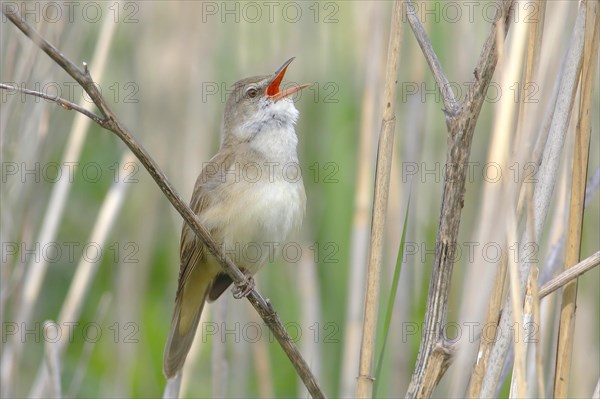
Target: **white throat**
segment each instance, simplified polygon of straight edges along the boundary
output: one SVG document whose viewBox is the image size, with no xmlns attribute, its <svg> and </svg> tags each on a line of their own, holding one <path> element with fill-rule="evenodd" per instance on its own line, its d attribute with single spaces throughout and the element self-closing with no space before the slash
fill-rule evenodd
<svg viewBox="0 0 600 399">
<path fill-rule="evenodd" d="M 299 115 L 299 113 L 290 99 L 284 99 L 274 102 L 267 100 L 261 101 L 260 107 L 254 117 L 244 123 L 240 128 L 243 132 L 244 136 L 248 137 L 248 142 L 252 149 L 260 153 L 264 154 L 266 158 L 286 162 L 297 162 L 297 149 L 298 139 L 296 135 L 294 127 Z"/>
</svg>

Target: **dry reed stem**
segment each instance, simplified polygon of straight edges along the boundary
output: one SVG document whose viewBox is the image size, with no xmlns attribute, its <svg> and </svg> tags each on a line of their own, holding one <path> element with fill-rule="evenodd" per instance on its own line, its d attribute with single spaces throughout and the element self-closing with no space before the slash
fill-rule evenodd
<svg viewBox="0 0 600 399">
<path fill-rule="evenodd" d="M 519 107 L 511 98 L 504 96 L 500 101 L 494 121 L 494 127 L 489 152 L 488 162 L 501 165 L 501 170 L 507 170 L 515 160 L 509 157 L 513 148 L 519 145 L 520 132 L 512 133 L 515 118 L 519 121 L 517 125 L 522 129 L 522 115 L 519 111 Z M 513 43 L 504 63 L 504 43 L 501 39 L 505 36 L 498 30 L 497 40 L 499 63 L 508 65 L 502 70 L 502 86 L 508 91 L 510 85 L 521 80 L 525 43 L 532 35 L 529 24 L 520 21 L 515 28 Z M 519 192 L 521 181 L 512 186 L 505 178 L 500 186 L 495 183 L 489 183 L 485 185 L 484 199 L 481 215 L 489 215 L 494 214 L 500 219 L 508 218 L 512 221 L 515 218 L 513 200 L 519 196 L 514 194 Z M 494 341 L 482 338 L 480 342 L 474 370 L 468 385 L 467 397 L 474 397 L 478 395 Z M 485 325 L 496 325 L 500 316 L 502 296 L 506 274 L 506 256 L 499 265 L 486 316 Z M 508 250 L 506 237 L 500 237 L 503 252 Z M 516 388 L 516 377 L 520 376 L 520 385 L 522 391 L 523 373 L 513 373 Z M 522 370 L 523 360 L 515 360 L 515 364 Z M 518 163 L 521 159 L 522 151 L 513 151 L 517 156 Z M 531 39 L 527 54 L 532 57 Z M 509 281 L 513 283 L 513 276 L 518 275 L 513 272 Z M 490 223 L 488 230 L 495 229 L 494 225 Z M 524 102 L 520 102 L 522 112 Z M 487 232 L 486 237 L 491 233 Z M 521 350 L 520 355 L 524 355 Z"/>
<path fill-rule="evenodd" d="M 100 116 L 88 110 L 85 106 L 81 106 L 70 101 L 49 94 L 31 90 L 4 83 L 0 83 L 0 88 L 5 90 L 10 93 L 13 92 L 18 92 L 39 97 L 53 102 L 59 105 L 63 108 L 67 110 L 74 110 L 90 119 L 95 122 L 100 123 L 102 119 Z M 79 115 L 76 117 L 80 117 Z"/>
<path fill-rule="evenodd" d="M 523 315 L 523 300 L 519 285 L 519 274 L 517 262 L 510 256 L 508 257 L 508 264 L 510 292 L 510 299 L 513 312 L 513 323 L 520 332 L 524 320 Z M 515 354 L 513 370 L 513 385 L 512 383 L 509 398 L 526 398 L 527 391 L 525 367 L 525 349 L 524 340 L 520 339 L 515 344 Z M 515 214 L 513 213 L 508 215 L 507 225 L 507 242 L 516 242 L 517 236 L 517 230 Z"/>
<path fill-rule="evenodd" d="M 380 14 L 379 9 L 383 3 L 377 2 L 369 2 L 369 44 L 366 56 L 371 61 L 366 64 L 366 76 L 361 108 L 360 135 L 357 158 L 355 199 L 353 215 L 351 239 L 350 267 L 348 283 L 348 292 L 341 364 L 339 393 L 341 397 L 352 397 L 355 391 L 359 360 L 363 312 L 365 279 L 366 270 L 364 266 L 368 256 L 369 228 L 369 215 L 371 211 L 371 193 L 375 142 L 373 132 L 376 128 L 376 114 L 381 100 L 377 95 L 382 79 L 379 72 L 382 63 L 381 48 L 383 33 L 383 28 L 379 21 Z"/>
<path fill-rule="evenodd" d="M 496 273 L 496 276 L 483 326 L 497 326 L 499 320 L 507 272 L 507 258 L 504 254 L 500 260 Z M 482 334 L 472 376 L 469 383 L 466 395 L 467 398 L 474 398 L 478 396 L 489 358 L 494 342 L 493 338 L 489 339 Z M 492 337 L 495 337 L 498 332 L 495 329 Z"/>
<path fill-rule="evenodd" d="M 535 316 L 534 313 L 534 291 L 537 287 L 538 269 L 535 264 L 531 269 L 527 284 L 523 306 L 523 317 L 522 321 L 523 325 L 523 336 L 528 338 L 523 339 L 523 343 L 525 359 L 524 360 L 526 391 L 526 397 L 533 397 L 531 390 L 536 386 L 532 383 L 535 378 L 531 377 L 532 373 L 536 373 L 535 365 L 535 356 L 532 362 L 529 356 L 532 351 L 532 342 L 537 331 L 533 325 Z M 513 367 L 513 371 L 511 383 L 511 395 L 516 392 L 516 374 Z M 517 364 L 516 361 L 512 363 Z"/>
<path fill-rule="evenodd" d="M 595 64 L 597 60 L 598 48 L 598 36 L 600 17 L 598 10 L 598 2 L 588 0 L 581 7 L 586 9 L 586 16 L 584 46 L 584 58 L 581 75 L 581 93 L 580 110 L 575 138 L 575 152 L 573 162 L 571 193 L 566 250 L 565 269 L 570 268 L 580 260 L 581 240 L 586 185 L 591 131 L 591 111 L 592 101 L 591 97 L 595 78 Z M 577 292 L 577 280 L 572 280 L 564 286 L 562 298 L 554 383 L 554 397 L 565 398 L 568 394 L 569 381 L 574 335 Z"/>
<path fill-rule="evenodd" d="M 406 0 L 406 16 L 408 21 L 420 47 L 428 63 L 439 90 L 442 94 L 442 99 L 444 103 L 446 113 L 452 116 L 459 111 L 459 106 L 451 86 L 442 69 L 436 54 L 415 11 L 414 7 L 411 0 Z"/>
<path fill-rule="evenodd" d="M 525 66 L 525 70 L 524 83 L 522 87 L 527 87 L 525 85 L 535 82 L 534 77 L 537 77 L 537 73 L 539 66 L 539 62 L 541 50 L 541 43 L 543 35 L 543 30 L 544 26 L 546 2 L 541 0 L 534 0 L 533 8 L 538 11 L 537 16 L 531 22 L 527 22 L 529 26 L 528 33 L 527 56 Z M 520 101 L 520 107 L 519 116 L 513 150 L 516 154 L 518 148 L 523 148 L 522 135 L 524 131 L 530 131 L 533 118 L 529 117 L 525 120 L 524 118 L 531 113 L 527 111 L 531 108 L 531 103 L 527 101 Z"/>
<path fill-rule="evenodd" d="M 537 377 L 538 389 L 537 395 L 540 397 L 546 397 L 544 382 L 544 371 L 542 357 L 542 335 L 538 332 L 536 336 L 535 345 L 535 364 Z M 532 271 L 533 279 L 532 294 L 533 304 L 534 326 L 538 326 L 541 328 L 540 294 L 539 293 L 539 268 L 535 265 Z"/>
<path fill-rule="evenodd" d="M 539 12 L 530 27 L 525 70 L 525 79 L 522 86 L 524 89 L 528 85 L 538 81 L 540 74 L 538 74 L 542 38 L 546 13 L 546 1 L 536 0 L 534 6 Z M 532 149 L 536 143 L 537 126 L 538 122 L 537 118 L 532 115 L 533 105 L 528 101 L 522 101 L 521 104 L 515 142 L 513 142 L 513 151 L 517 156 L 519 161 L 524 160 L 531 162 L 530 154 Z M 529 195 L 530 184 L 525 191 L 522 188 L 522 182 L 519 182 L 519 190 L 517 194 L 519 199 L 517 209 L 518 220 L 520 220 L 524 213 L 523 209 L 526 205 L 524 200 L 531 198 L 525 196 Z M 548 129 L 542 130 L 547 132 L 549 129 L 549 123 L 550 119 L 548 117 Z M 539 161 L 534 158 L 534 162 Z"/>
<path fill-rule="evenodd" d="M 369 257 L 368 261 L 367 282 L 364 309 L 364 317 L 358 378 L 355 397 L 360 398 L 371 398 L 373 393 L 373 372 L 378 306 L 380 291 L 380 279 L 388 195 L 394 140 L 396 93 L 401 35 L 402 0 L 395 0 L 393 7 L 388 48 L 384 94 L 384 109 L 379 139 L 375 179 L 375 186 Z"/>
<path fill-rule="evenodd" d="M 575 265 L 567 269 L 557 276 L 540 287 L 539 292 L 540 299 L 546 296 L 564 286 L 564 285 L 600 264 L 600 250 Z"/>
<path fill-rule="evenodd" d="M 458 167 L 444 181 L 444 185 L 439 225 L 436 241 L 436 252 L 432 270 L 424 325 L 421 343 L 415 369 L 413 373 L 406 397 L 429 397 L 442 375 L 427 370 L 430 368 L 445 372 L 445 367 L 439 367 L 439 362 L 431 362 L 433 353 L 440 345 L 446 346 L 444 335 L 447 315 L 447 307 L 457 239 L 464 198 L 466 175 L 466 168 Z M 451 113 L 451 109 L 446 109 L 446 120 L 448 128 L 448 146 L 446 156 L 446 165 L 466 165 L 469 159 L 472 140 L 476 123 L 483 104 L 485 95 L 497 63 L 497 32 L 499 19 L 505 20 L 513 1 L 505 0 L 498 6 L 495 20 L 481 52 L 479 60 L 474 72 L 475 80 L 464 101 L 455 113 Z M 427 37 L 415 32 L 416 40 L 428 40 Z M 442 90 L 441 95 L 448 96 L 448 90 Z M 432 59 L 432 54 L 425 53 L 425 58 Z M 420 45 L 425 50 L 432 46 Z M 420 25 L 417 17 L 413 22 Z M 444 100 L 451 103 L 451 99 Z M 448 363 L 448 359 L 443 363 Z"/>
<path fill-rule="evenodd" d="M 494 121 L 494 126 L 491 142 L 488 146 L 487 164 L 496 164 L 501 165 L 501 170 L 506 170 L 510 164 L 521 162 L 524 152 L 520 142 L 524 134 L 530 131 L 524 127 L 523 118 L 525 101 L 520 101 L 521 109 L 517 112 L 515 102 L 503 96 L 500 101 Z M 484 182 L 481 204 L 478 220 L 480 233 L 476 237 L 484 242 L 499 241 L 503 252 L 507 249 L 505 235 L 499 232 L 495 223 L 485 223 L 491 214 L 495 220 L 502 220 L 505 212 L 513 212 L 513 208 L 509 208 L 514 196 L 506 193 L 518 192 L 520 183 L 515 181 L 516 187 L 510 186 L 504 178 L 501 185 L 494 182 Z M 490 288 L 491 293 L 485 316 L 484 326 L 497 325 L 501 308 L 501 304 L 506 276 L 506 257 L 502 257 L 501 261 L 497 265 L 496 275 Z M 483 335 L 479 342 L 476 361 L 468 382 L 467 397 L 476 397 L 481 387 L 481 383 L 494 340 L 484 339 Z M 513 46 L 507 62 L 506 72 L 502 72 L 502 90 L 508 91 L 510 85 L 520 81 L 520 65 L 522 54 Z M 534 49 L 539 48 L 539 40 L 533 41 L 536 25 L 529 27 L 529 37 L 527 57 L 529 66 L 530 58 L 534 58 L 539 51 Z M 498 65 L 504 65 L 504 42 L 498 39 Z M 475 271 L 470 278 L 478 281 L 471 286 L 479 288 L 482 293 L 488 292 L 486 288 L 481 286 L 480 274 Z M 518 128 L 513 138 L 510 134 L 515 111 L 518 115 Z M 472 302 L 468 298 L 473 294 L 468 288 L 463 293 L 463 301 L 468 304 Z M 534 68 L 528 68 L 525 82 L 531 81 Z M 466 356 L 462 355 L 460 367 L 464 369 L 468 368 Z M 510 148 L 513 148 L 513 158 L 510 158 Z M 517 147 L 522 151 L 517 151 L 513 147 Z"/>
<path fill-rule="evenodd" d="M 519 105 L 505 95 L 501 100 L 495 127 L 494 137 L 499 138 L 504 148 L 499 150 L 501 154 L 501 166 L 503 170 L 508 170 L 510 163 L 509 156 L 512 148 L 517 145 L 519 138 L 519 130 L 512 134 L 514 121 L 519 119 L 523 116 L 518 113 Z M 508 88 L 513 83 L 521 80 L 525 48 L 529 33 L 530 24 L 526 23 L 520 19 L 514 28 L 514 35 L 512 45 L 506 59 L 507 68 L 503 73 L 503 87 Z M 516 344 L 512 383 L 510 397 L 525 397 L 527 392 L 527 382 L 525 369 L 526 359 L 526 345 L 521 341 Z M 507 244 L 516 242 L 517 232 L 516 221 L 518 217 L 515 213 L 517 206 L 513 203 L 518 197 L 518 187 L 511 185 L 507 180 L 503 180 L 503 194 L 506 198 L 510 209 L 504 209 L 507 213 L 508 225 L 507 240 L 504 241 L 503 250 L 507 250 Z M 508 264 L 511 302 L 514 312 L 514 323 L 520 326 L 523 322 L 523 300 L 522 295 L 518 288 L 519 284 L 518 266 L 512 257 L 508 257 Z M 498 48 L 502 46 L 499 35 Z"/>
<path fill-rule="evenodd" d="M 114 133 L 127 145 L 148 171 L 165 196 L 177 210 L 197 236 L 214 256 L 236 285 L 245 282 L 245 276 L 233 262 L 222 252 L 220 247 L 212 238 L 207 230 L 200 224 L 199 219 L 173 187 L 155 161 L 149 154 L 135 139 L 114 113 L 95 85 L 86 65 L 84 71 L 81 70 L 29 26 L 22 18 L 10 9 L 3 8 L 3 12 L 6 17 L 33 41 L 51 58 L 72 77 L 79 83 L 99 109 L 103 116 L 100 126 Z M 270 329 L 307 387 L 313 398 L 324 398 L 324 394 L 308 365 L 289 336 L 273 307 L 253 288 L 246 297 L 263 319 Z"/>
<path fill-rule="evenodd" d="M 509 157 L 519 135 L 513 131 L 514 120 L 519 121 L 519 105 L 509 96 L 502 96 L 495 119 L 493 136 L 496 144 L 491 144 L 499 153 L 499 160 L 502 170 L 507 170 L 510 164 Z M 513 83 L 521 80 L 525 50 L 530 26 L 521 19 L 515 24 L 512 44 L 506 57 L 502 57 L 506 68 L 502 68 L 502 87 L 507 88 Z M 503 242 L 503 251 L 507 249 L 507 243 L 517 242 L 517 215 L 515 214 L 517 206 L 513 203 L 518 197 L 512 193 L 519 192 L 517 188 L 504 178 L 501 184 L 503 191 L 501 196 L 508 205 L 505 216 L 507 225 L 506 238 Z M 522 398 L 526 396 L 527 389 L 525 368 L 526 350 L 523 340 L 515 344 L 515 355 L 510 397 L 517 397 Z M 508 257 L 508 264 L 511 306 L 514 314 L 513 322 L 518 326 L 523 323 L 523 298 L 519 286 L 519 268 L 517 263 L 512 257 Z M 500 53 L 504 54 L 503 47 L 503 40 L 504 36 L 499 28 L 497 38 L 497 45 Z"/>
<path fill-rule="evenodd" d="M 527 227 L 524 237 L 533 237 L 539 240 L 551 200 L 569 119 L 576 92 L 578 78 L 580 73 L 582 56 L 585 9 L 580 7 L 573 32 L 573 36 L 566 57 L 566 63 L 559 90 L 558 98 L 552 120 L 550 131 L 543 155 L 543 161 L 538 171 L 538 181 L 533 192 L 534 217 L 533 228 Z M 489 397 L 495 394 L 506 356 L 511 346 L 512 334 L 508 333 L 500 336 L 494 346 L 482 385 L 480 396 Z M 502 331 L 509 331 L 513 320 L 513 310 L 508 300 L 503 310 L 499 326 Z M 530 263 L 521 262 L 520 280 L 520 292 L 524 291 L 527 278 L 529 273 Z"/>
</svg>

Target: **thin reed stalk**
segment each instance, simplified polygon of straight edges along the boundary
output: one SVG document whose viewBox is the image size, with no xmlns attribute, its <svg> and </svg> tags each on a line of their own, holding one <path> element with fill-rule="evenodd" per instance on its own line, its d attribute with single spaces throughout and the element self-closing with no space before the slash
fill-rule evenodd
<svg viewBox="0 0 600 399">
<path fill-rule="evenodd" d="M 596 76 L 595 67 L 598 56 L 598 41 L 600 18 L 600 12 L 597 1 L 587 1 L 580 6 L 585 9 L 585 28 L 583 50 L 583 65 L 581 71 L 581 95 L 577 126 L 575 136 L 574 154 L 571 185 L 571 192 L 566 250 L 565 269 L 569 269 L 580 260 L 581 243 L 584 207 L 591 133 L 591 124 L 592 90 Z M 568 398 L 568 392 L 574 335 L 577 292 L 577 279 L 566 284 L 563 289 L 554 382 L 554 396 L 558 398 Z"/>
<path fill-rule="evenodd" d="M 367 49 L 366 59 L 374 60 L 366 65 L 366 76 L 361 106 L 360 129 L 360 134 L 356 167 L 357 172 L 350 246 L 350 255 L 348 287 L 348 294 L 341 365 L 339 395 L 344 398 L 351 398 L 354 394 L 358 370 L 364 297 L 363 296 L 366 270 L 365 265 L 368 255 L 369 221 L 373 167 L 375 142 L 373 137 L 380 100 L 377 96 L 377 90 L 382 79 L 379 72 L 381 61 L 382 26 L 378 22 L 382 13 L 379 10 L 384 3 L 370 1 L 368 13 L 369 27 L 368 35 L 370 44 Z"/>
<path fill-rule="evenodd" d="M 396 0 L 393 7 L 388 48 L 384 94 L 384 109 L 379 139 L 375 179 L 375 189 L 368 264 L 363 327 L 359 368 L 355 398 L 370 398 L 373 394 L 374 357 L 375 355 L 377 318 L 379 307 L 381 266 L 382 262 L 389 183 L 392 161 L 394 137 L 396 94 L 401 35 L 402 0 Z"/>
<path fill-rule="evenodd" d="M 507 170 L 514 161 L 511 156 L 512 149 L 519 137 L 514 131 L 513 127 L 519 118 L 519 108 L 520 102 L 515 102 L 511 96 L 503 96 L 500 100 L 496 112 L 488 162 L 493 164 L 500 165 L 500 170 Z M 491 209 L 495 209 L 494 213 L 501 219 L 509 222 L 507 226 L 507 235 L 500 234 L 494 237 L 488 234 L 488 239 L 494 239 L 499 241 L 503 252 L 508 252 L 508 246 L 516 243 L 516 204 L 514 204 L 518 190 L 518 183 L 505 178 L 499 183 L 488 183 L 485 193 L 488 197 L 489 202 L 484 201 L 484 206 L 487 210 L 483 214 L 492 214 Z M 508 91 L 510 86 L 517 82 L 521 82 L 522 68 L 529 29 L 529 24 L 521 20 L 516 23 L 512 44 L 505 56 L 504 43 L 504 31 L 507 27 L 498 30 L 497 42 L 499 65 L 503 90 Z M 514 322 L 521 326 L 522 316 L 522 294 L 517 290 L 519 278 L 518 273 L 518 267 L 512 258 L 507 256 L 502 263 L 507 262 L 508 267 L 511 304 L 515 313 Z M 482 382 L 484 366 L 487 367 L 492 341 L 482 338 L 480 344 L 475 370 L 469 384 L 468 397 L 476 396 Z M 500 274 L 507 269 L 500 264 L 496 276 L 496 281 L 486 317 L 486 323 L 496 323 L 499 317 L 500 307 L 505 276 Z M 515 395 L 521 396 L 525 394 L 525 375 L 524 371 L 525 357 L 524 347 L 520 346 L 515 359 L 515 373 L 513 373 Z M 493 226 L 489 224 L 488 228 L 493 230 Z"/>
</svg>

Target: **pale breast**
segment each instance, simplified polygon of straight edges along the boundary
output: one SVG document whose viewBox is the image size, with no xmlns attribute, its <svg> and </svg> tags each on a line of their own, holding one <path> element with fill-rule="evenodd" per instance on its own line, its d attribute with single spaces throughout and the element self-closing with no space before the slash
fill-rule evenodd
<svg viewBox="0 0 600 399">
<path fill-rule="evenodd" d="M 298 230 L 304 217 L 306 198 L 301 174 L 295 175 L 289 169 L 285 174 L 282 168 L 275 167 L 271 164 L 259 165 L 262 173 L 258 179 L 256 174 L 240 173 L 238 179 L 234 173 L 229 174 L 230 184 L 221 185 L 218 197 L 220 200 L 204 212 L 200 218 L 221 234 L 215 234 L 217 240 L 223 243 L 224 249 L 233 261 L 255 272 L 267 261 L 272 261 L 294 231 Z"/>
</svg>

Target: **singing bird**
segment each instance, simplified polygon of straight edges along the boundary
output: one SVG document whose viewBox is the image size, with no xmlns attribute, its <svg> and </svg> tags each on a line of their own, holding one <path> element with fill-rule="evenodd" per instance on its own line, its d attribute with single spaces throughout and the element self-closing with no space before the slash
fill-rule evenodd
<svg viewBox="0 0 600 399">
<path fill-rule="evenodd" d="M 236 82 L 227 99 L 223 120 L 221 145 L 219 151 L 203 168 L 195 184 L 190 206 L 202 223 L 225 252 L 250 279 L 261 268 L 293 231 L 298 230 L 304 217 L 306 197 L 297 155 L 298 139 L 294 128 L 299 115 L 290 96 L 310 85 L 291 86 L 283 91 L 280 86 L 287 68 L 294 58 L 290 58 L 274 74 L 247 78 Z M 205 302 L 215 301 L 233 282 L 223 271 L 217 260 L 184 222 L 180 242 L 180 270 L 174 310 L 163 359 L 163 372 L 167 378 L 174 378 L 182 368 L 194 338 Z M 243 290 L 234 288 L 234 296 L 240 297 L 248 293 L 250 284 Z"/>
</svg>

